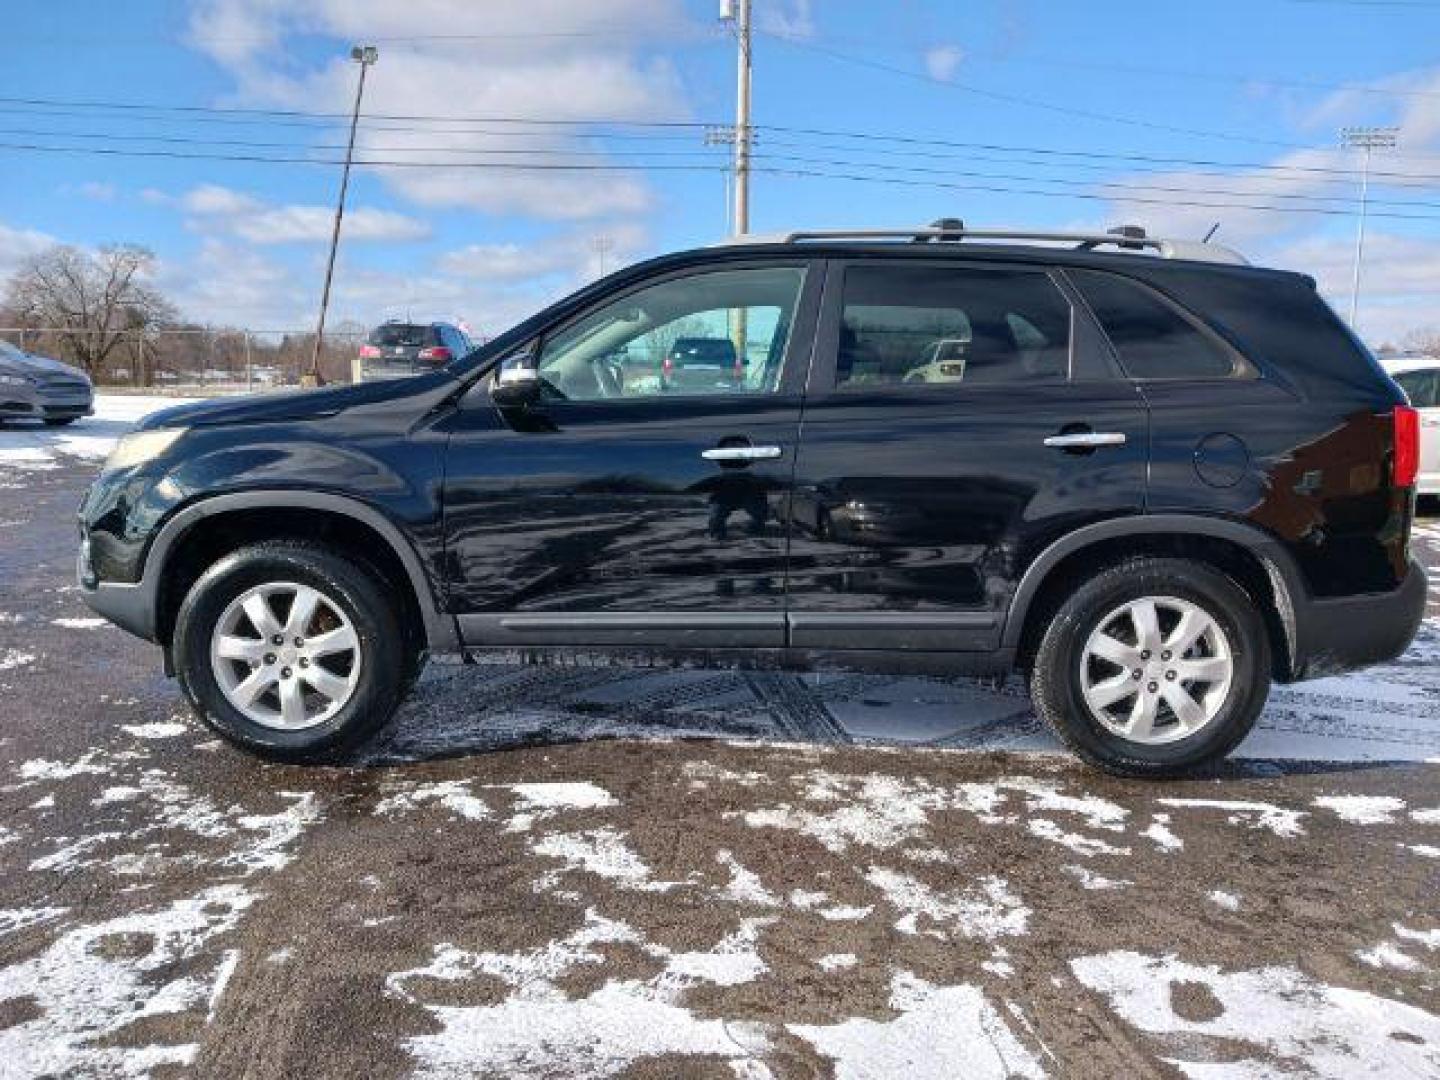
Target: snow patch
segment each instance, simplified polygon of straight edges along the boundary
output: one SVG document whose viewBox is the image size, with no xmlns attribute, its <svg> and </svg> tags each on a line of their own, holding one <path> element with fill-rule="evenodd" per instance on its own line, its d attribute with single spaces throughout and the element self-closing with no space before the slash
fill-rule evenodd
<svg viewBox="0 0 1440 1080">
<path fill-rule="evenodd" d="M 615 881 L 623 888 L 660 892 L 667 891 L 683 883 L 654 881 L 648 866 L 626 844 L 624 835 L 609 826 L 584 832 L 548 834 L 530 849 L 537 854 L 564 860 L 566 870 L 588 872 Z"/>
<path fill-rule="evenodd" d="M 814 1046 L 818 1052 L 833 1061 L 836 1080 L 869 1080 L 876 1077 L 905 1077 L 909 1080 L 978 1080 L 1045 1077 L 1044 1070 L 978 988 L 965 984 L 947 987 L 934 985 L 907 972 L 893 976 L 889 1006 L 899 1015 L 887 1021 L 856 1017 L 831 1026 L 788 1024 L 788 1031 Z"/>
<path fill-rule="evenodd" d="M 41 907 L 37 908 L 21 908 L 0 910 L 0 936 L 15 933 L 30 926 L 55 919 L 66 913 L 69 909 L 64 907 Z"/>
<path fill-rule="evenodd" d="M 132 725 L 121 725 L 121 730 L 135 737 L 150 740 L 156 740 L 177 737 L 185 734 L 190 730 L 186 724 L 176 721 L 159 721 Z"/>
<path fill-rule="evenodd" d="M 1259 801 L 1167 797 L 1157 800 L 1161 804 L 1173 808 L 1206 809 L 1220 810 L 1228 813 L 1227 823 L 1252 829 L 1267 829 L 1282 838 L 1292 838 L 1305 834 L 1301 822 L 1308 812 L 1294 810 Z"/>
<path fill-rule="evenodd" d="M 1006 880 L 993 875 L 978 879 L 975 887 L 958 892 L 943 892 L 903 872 L 881 867 L 871 867 L 864 877 L 868 882 L 882 890 L 891 906 L 902 913 L 894 928 L 905 934 L 924 933 L 942 940 L 946 935 L 943 928 L 951 929 L 968 938 L 990 941 L 1002 936 L 1026 934 L 1031 910 L 1010 890 Z M 937 928 L 922 928 L 919 921 L 922 917 Z"/>
<path fill-rule="evenodd" d="M 480 820 L 490 816 L 490 810 L 482 800 L 470 793 L 467 781 L 453 780 L 434 782 L 415 786 L 389 795 L 378 802 L 375 807 L 375 815 L 395 816 L 429 802 L 438 803 L 456 816 L 469 820 Z"/>
<path fill-rule="evenodd" d="M 1217 890 L 1210 891 L 1207 898 L 1218 907 L 1231 912 L 1235 912 L 1239 910 L 1241 903 L 1240 896 L 1223 890 Z"/>
<path fill-rule="evenodd" d="M 1169 827 L 1171 818 L 1169 814 L 1157 813 L 1152 815 L 1151 823 L 1140 835 L 1154 842 L 1161 851 L 1167 853 L 1182 850 L 1185 843 Z"/>
<path fill-rule="evenodd" d="M 1396 814 L 1404 809 L 1406 804 L 1403 799 L 1386 796 L 1351 796 L 1320 796 L 1313 800 L 1315 806 L 1333 811 L 1341 820 L 1351 824 L 1364 825 L 1394 824 Z"/>
<path fill-rule="evenodd" d="M 816 959 L 816 965 L 826 972 L 830 972 L 848 969 L 857 966 L 859 962 L 858 957 L 852 953 L 831 953 Z"/>
<path fill-rule="evenodd" d="M 1063 866 L 1065 871 L 1075 877 L 1084 889 L 1094 891 L 1103 891 L 1124 888 L 1135 884 L 1132 880 L 1110 878 L 1092 871 L 1086 867 L 1076 864 Z"/>
<path fill-rule="evenodd" d="M 107 626 L 107 620 L 96 617 L 65 617 L 52 619 L 52 625 L 69 629 L 93 629 Z"/>
<path fill-rule="evenodd" d="M 37 657 L 32 653 L 27 653 L 17 649 L 9 648 L 0 654 L 0 672 L 26 667 L 34 663 Z"/>
<path fill-rule="evenodd" d="M 716 860 L 731 871 L 731 880 L 723 891 L 728 898 L 737 903 L 768 907 L 779 907 L 781 902 L 778 897 L 767 889 L 757 874 L 743 866 L 729 850 L 723 849 L 716 853 Z"/>
<path fill-rule="evenodd" d="M 1433 1075 L 1440 1066 L 1440 1020 L 1417 1007 L 1352 989 L 1324 984 L 1289 966 L 1223 973 L 1218 967 L 1190 964 L 1171 956 L 1148 956 L 1129 951 L 1116 951 L 1071 961 L 1071 968 L 1082 984 L 1104 995 L 1118 1014 L 1137 1029 L 1162 1037 L 1161 1054 L 1188 1076 L 1210 1080 L 1263 1076 L 1300 1075 L 1348 1080 L 1358 1076 Z M 1170 991 L 1175 983 L 1200 983 L 1217 999 L 1222 1011 L 1214 1019 L 1188 1020 L 1174 1012 Z"/>
</svg>

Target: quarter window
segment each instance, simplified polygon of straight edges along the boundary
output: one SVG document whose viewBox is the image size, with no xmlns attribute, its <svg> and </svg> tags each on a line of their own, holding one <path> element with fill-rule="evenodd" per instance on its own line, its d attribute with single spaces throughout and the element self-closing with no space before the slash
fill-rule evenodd
<svg viewBox="0 0 1440 1080">
<path fill-rule="evenodd" d="M 847 391 L 873 386 L 974 386 L 1069 378 L 1070 304 L 1045 273 L 1026 270 L 887 265 L 851 267 L 845 272 L 842 319 L 836 369 L 836 386 Z"/>
<path fill-rule="evenodd" d="M 1241 373 L 1234 352 L 1160 296 L 1117 275 L 1092 270 L 1068 269 L 1066 273 L 1084 296 L 1115 349 L 1123 368 L 1131 379 L 1225 378 Z"/>
<path fill-rule="evenodd" d="M 569 400 L 654 397 L 669 395 L 765 394 L 778 390 L 782 363 L 804 277 L 801 267 L 765 267 L 699 273 L 642 288 L 593 310 L 545 341 L 538 370 L 547 390 Z"/>
</svg>

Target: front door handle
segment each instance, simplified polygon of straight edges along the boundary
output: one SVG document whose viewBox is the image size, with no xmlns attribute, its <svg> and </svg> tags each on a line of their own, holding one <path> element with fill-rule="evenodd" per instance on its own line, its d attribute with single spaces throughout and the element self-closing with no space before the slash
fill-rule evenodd
<svg viewBox="0 0 1440 1080">
<path fill-rule="evenodd" d="M 1124 433 L 1106 432 L 1077 432 L 1050 436 L 1044 439 L 1044 445 L 1049 448 L 1066 449 L 1090 449 L 1104 447 L 1126 445 L 1127 438 Z"/>
<path fill-rule="evenodd" d="M 782 447 L 773 446 L 726 446 L 703 450 L 701 456 L 707 460 L 718 462 L 747 462 L 779 459 L 782 455 Z"/>
</svg>

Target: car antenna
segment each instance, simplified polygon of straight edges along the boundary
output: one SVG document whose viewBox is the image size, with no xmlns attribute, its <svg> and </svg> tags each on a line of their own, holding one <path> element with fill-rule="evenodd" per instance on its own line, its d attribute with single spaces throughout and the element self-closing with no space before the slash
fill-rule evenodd
<svg viewBox="0 0 1440 1080">
<path fill-rule="evenodd" d="M 1202 240 L 1202 243 L 1208 243 L 1218 231 L 1221 226 L 1221 222 L 1217 220 L 1208 231 Z"/>
</svg>

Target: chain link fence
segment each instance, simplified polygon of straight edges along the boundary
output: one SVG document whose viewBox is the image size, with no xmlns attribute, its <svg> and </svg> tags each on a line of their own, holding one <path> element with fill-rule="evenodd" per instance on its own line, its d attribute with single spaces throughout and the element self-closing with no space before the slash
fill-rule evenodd
<svg viewBox="0 0 1440 1080">
<path fill-rule="evenodd" d="M 196 328 L 102 331 L 36 327 L 0 327 L 0 337 L 25 351 L 66 362 L 86 372 L 98 388 L 195 395 L 249 392 L 296 386 L 310 369 L 314 344 L 314 330 L 265 330 Z M 346 329 L 325 334 L 319 365 L 322 378 L 328 384 L 353 382 L 359 350 L 366 338 L 366 331 Z"/>
</svg>

